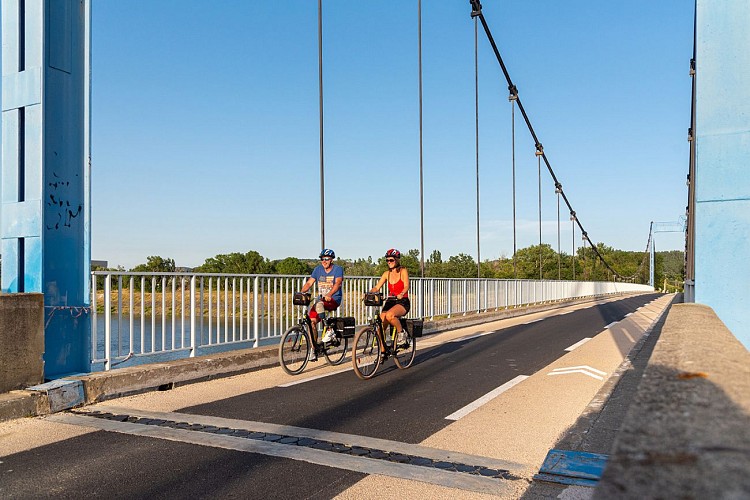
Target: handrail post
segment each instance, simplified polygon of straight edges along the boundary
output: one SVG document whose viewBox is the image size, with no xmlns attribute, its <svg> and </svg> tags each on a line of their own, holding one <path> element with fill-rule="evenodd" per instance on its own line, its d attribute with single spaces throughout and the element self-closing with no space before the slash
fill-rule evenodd
<svg viewBox="0 0 750 500">
<path fill-rule="evenodd" d="M 190 352 L 189 357 L 195 357 L 196 349 L 196 313 L 195 309 L 196 293 L 196 276 L 192 274 L 190 285 Z"/>
<path fill-rule="evenodd" d="M 111 368 L 111 274 L 107 274 L 105 278 L 104 289 L 105 328 L 104 359 L 104 370 L 108 372 Z"/>
<path fill-rule="evenodd" d="M 259 278 L 257 275 L 254 277 L 253 300 L 254 300 L 253 307 L 253 347 L 258 347 L 259 341 L 259 297 L 258 293 L 259 285 Z"/>
</svg>

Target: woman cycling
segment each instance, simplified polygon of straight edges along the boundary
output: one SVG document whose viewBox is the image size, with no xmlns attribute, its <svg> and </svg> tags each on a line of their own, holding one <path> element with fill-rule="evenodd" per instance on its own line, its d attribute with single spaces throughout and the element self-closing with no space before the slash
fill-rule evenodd
<svg viewBox="0 0 750 500">
<path fill-rule="evenodd" d="M 404 316 L 409 312 L 410 306 L 410 301 L 408 296 L 409 282 L 409 277 L 408 270 L 400 265 L 401 253 L 395 249 L 389 249 L 385 255 L 388 270 L 384 272 L 379 281 L 371 291 L 374 292 L 378 291 L 387 280 L 388 284 L 388 297 L 384 304 L 380 315 L 383 322 L 384 326 L 391 325 L 397 330 L 396 344 L 401 346 L 407 343 L 406 336 L 402 330 L 402 326 L 399 318 Z"/>
</svg>

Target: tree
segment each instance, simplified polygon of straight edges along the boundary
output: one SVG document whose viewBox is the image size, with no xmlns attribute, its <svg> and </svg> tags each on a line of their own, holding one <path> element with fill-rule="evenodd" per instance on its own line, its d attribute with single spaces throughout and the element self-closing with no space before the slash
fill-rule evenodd
<svg viewBox="0 0 750 500">
<path fill-rule="evenodd" d="M 200 266 L 194 270 L 198 272 L 211 273 L 244 274 L 267 274 L 273 272 L 273 267 L 268 259 L 264 259 L 257 251 L 249 251 L 244 254 L 238 252 L 227 254 L 220 254 L 208 259 Z"/>
<path fill-rule="evenodd" d="M 175 272 L 175 263 L 174 259 L 168 258 L 164 258 L 160 256 L 148 256 L 146 264 L 140 264 L 131 269 L 131 272 Z"/>
<path fill-rule="evenodd" d="M 279 261 L 274 264 L 275 271 L 277 274 L 288 275 L 305 275 L 309 274 L 310 270 L 304 262 L 295 257 L 288 257 Z"/>
<path fill-rule="evenodd" d="M 353 262 L 345 262 L 345 273 L 350 276 L 376 276 L 377 273 L 376 266 L 373 262 L 371 256 L 366 259 L 357 259 Z"/>
<path fill-rule="evenodd" d="M 419 278 L 420 274 L 419 249 L 413 249 L 408 251 L 408 253 L 401 253 L 400 265 L 406 268 L 410 276 Z M 376 275 L 381 275 L 388 269 L 385 257 L 380 257 L 378 260 L 378 264 L 376 269 L 377 273 Z"/>
</svg>

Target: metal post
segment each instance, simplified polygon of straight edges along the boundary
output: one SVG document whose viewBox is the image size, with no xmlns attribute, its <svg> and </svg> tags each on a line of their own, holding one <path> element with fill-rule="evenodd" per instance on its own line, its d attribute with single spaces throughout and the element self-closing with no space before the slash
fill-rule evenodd
<svg viewBox="0 0 750 500">
<path fill-rule="evenodd" d="M 325 248 L 325 205 L 324 182 L 324 133 L 323 110 L 323 70 L 322 47 L 322 0 L 318 0 L 318 49 L 319 83 L 319 134 L 320 142 L 319 146 L 320 154 L 320 220 L 321 242 L 321 249 Z"/>
<path fill-rule="evenodd" d="M 196 293 L 196 276 L 192 275 L 190 283 L 190 350 L 189 357 L 194 357 L 196 349 L 196 313 L 195 309 Z"/>
<path fill-rule="evenodd" d="M 419 167 L 420 189 L 420 265 L 421 277 L 425 278 L 424 245 L 424 201 L 423 178 L 423 92 L 422 69 L 422 27 L 421 0 L 418 0 L 418 48 L 419 70 Z"/>
</svg>

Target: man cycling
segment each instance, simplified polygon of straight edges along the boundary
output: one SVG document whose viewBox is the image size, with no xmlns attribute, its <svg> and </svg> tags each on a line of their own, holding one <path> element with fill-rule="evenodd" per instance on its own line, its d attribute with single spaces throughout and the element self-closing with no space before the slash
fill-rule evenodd
<svg viewBox="0 0 750 500">
<path fill-rule="evenodd" d="M 322 250 L 319 256 L 321 263 L 312 272 L 310 277 L 302 287 L 301 292 L 306 292 L 317 282 L 318 297 L 311 304 L 309 314 L 312 325 L 311 333 L 313 344 L 309 354 L 309 361 L 317 361 L 317 354 L 314 347 L 317 342 L 317 325 L 322 318 L 326 311 L 333 311 L 337 309 L 342 300 L 342 286 L 344 274 L 343 269 L 339 266 L 332 263 L 336 253 L 331 249 L 326 248 Z M 330 328 L 326 335 L 321 341 L 325 343 L 330 342 L 334 339 L 335 334 Z"/>
</svg>

